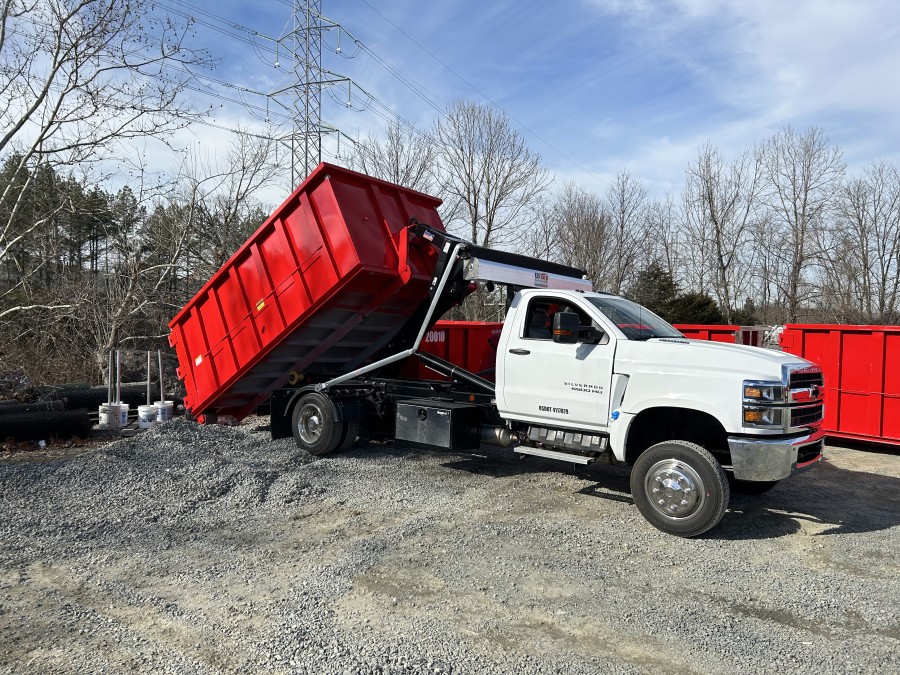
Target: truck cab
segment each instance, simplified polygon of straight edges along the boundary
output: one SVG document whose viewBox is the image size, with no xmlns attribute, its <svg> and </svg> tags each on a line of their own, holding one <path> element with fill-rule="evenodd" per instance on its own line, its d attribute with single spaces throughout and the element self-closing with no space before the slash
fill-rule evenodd
<svg viewBox="0 0 900 675">
<path fill-rule="evenodd" d="M 584 449 L 602 447 L 616 461 L 633 465 L 632 488 L 637 506 L 659 528 L 689 535 L 722 518 L 730 487 L 757 493 L 820 459 L 823 442 L 823 385 L 821 369 L 798 357 L 764 349 L 685 339 L 676 329 L 645 308 L 626 299 L 605 293 L 531 289 L 517 292 L 506 317 L 497 350 L 496 404 L 502 418 L 529 426 L 529 438 L 541 437 L 534 429 L 551 430 L 548 448 L 561 436 L 552 430 L 579 433 Z M 555 448 L 580 452 L 571 446 Z"/>
</svg>

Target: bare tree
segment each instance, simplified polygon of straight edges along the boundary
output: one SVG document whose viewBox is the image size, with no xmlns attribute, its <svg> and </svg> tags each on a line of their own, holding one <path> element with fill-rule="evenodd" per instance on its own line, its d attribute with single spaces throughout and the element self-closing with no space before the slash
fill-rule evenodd
<svg viewBox="0 0 900 675">
<path fill-rule="evenodd" d="M 521 238 L 519 249 L 526 255 L 546 260 L 557 260 L 560 256 L 560 244 L 557 232 L 552 219 L 552 212 L 551 208 L 544 207 L 540 216 Z"/>
<path fill-rule="evenodd" d="M 637 263 L 646 249 L 647 225 L 647 210 L 649 203 L 646 187 L 632 175 L 626 172 L 619 172 L 609 187 L 604 197 L 604 209 L 610 221 L 609 241 L 612 251 L 612 255 L 606 276 L 608 283 L 606 290 L 615 293 L 622 293 L 628 284 L 635 279 L 638 272 Z"/>
<path fill-rule="evenodd" d="M 746 152 L 732 162 L 727 162 L 716 148 L 707 143 L 700 151 L 697 160 L 688 167 L 683 195 L 684 214 L 694 240 L 700 244 L 703 255 L 697 262 L 708 270 L 719 306 L 726 322 L 731 323 L 738 298 L 746 297 L 752 268 L 752 226 L 759 210 L 760 172 L 760 153 Z"/>
<path fill-rule="evenodd" d="M 807 274 L 811 266 L 819 258 L 814 230 L 822 227 L 844 173 L 841 149 L 832 145 L 821 129 L 813 126 L 801 134 L 789 126 L 762 145 L 763 196 L 770 210 L 772 220 L 771 245 L 779 255 L 780 268 L 777 279 L 777 284 L 785 306 L 785 321 L 798 321 L 803 307 L 814 296 L 815 288 Z"/>
<path fill-rule="evenodd" d="M 604 209 L 602 199 L 597 195 L 577 186 L 572 182 L 565 184 L 562 191 L 548 210 L 546 218 L 552 225 L 558 247 L 558 257 L 563 263 L 584 269 L 596 288 L 608 288 L 612 276 L 610 272 L 613 267 L 614 243 L 611 235 L 612 223 Z"/>
<path fill-rule="evenodd" d="M 681 214 L 677 203 L 668 195 L 662 199 L 650 201 L 646 212 L 647 234 L 647 245 L 640 265 L 641 269 L 649 269 L 654 262 L 680 286 L 685 286 L 684 278 L 690 274 L 683 270 L 683 248 L 680 235 Z"/>
<path fill-rule="evenodd" d="M 191 76 L 190 69 L 209 64 L 206 56 L 185 46 L 190 27 L 155 14 L 155 3 L 145 0 L 0 0 L 0 130 L 0 157 L 16 157 L 14 173 L 22 179 L 5 183 L 0 192 L 0 263 L 30 233 L 43 229 L 66 205 L 63 200 L 51 211 L 26 220 L 18 216 L 40 166 L 56 170 L 77 165 L 82 171 L 97 161 L 114 157 L 125 139 L 149 136 L 159 137 L 176 129 L 195 114 L 180 96 Z M 2 310 L 6 312 L 29 310 L 28 302 Z M 33 270 L 23 270 L 20 290 Z"/>
<path fill-rule="evenodd" d="M 366 174 L 422 192 L 431 193 L 435 187 L 435 148 L 428 134 L 403 124 L 397 120 L 386 125 L 384 140 L 372 134 L 358 141 L 350 152 L 348 164 L 352 168 Z"/>
<path fill-rule="evenodd" d="M 275 141 L 265 135 L 238 133 L 223 158 L 217 163 L 198 155 L 191 156 L 183 169 L 180 182 L 182 189 L 181 202 L 191 205 L 189 212 L 191 233 L 190 244 L 195 274 L 205 280 L 221 266 L 260 224 L 260 215 L 265 216 L 265 210 L 255 197 L 259 190 L 273 183 L 285 167 L 275 156 Z"/>
<path fill-rule="evenodd" d="M 272 161 L 275 141 L 247 134 L 237 134 L 220 165 L 215 167 L 194 156 L 180 175 L 163 185 L 152 182 L 137 181 L 134 189 L 122 188 L 113 200 L 112 207 L 116 228 L 111 238 L 112 256 L 110 268 L 103 274 L 92 277 L 94 303 L 84 312 L 94 339 L 98 366 L 102 368 L 104 355 L 124 344 L 149 343 L 164 337 L 166 324 L 174 312 L 198 286 L 216 271 L 260 223 L 262 216 L 252 195 L 279 176 L 279 166 Z M 194 267 L 195 285 L 181 287 L 172 283 L 190 264 Z M 202 167 L 207 171 L 207 176 L 199 176 L 186 169 Z"/>
<path fill-rule="evenodd" d="M 839 192 L 835 217 L 822 251 L 826 266 L 824 284 L 833 291 L 830 299 L 835 303 L 831 309 L 841 318 L 856 321 L 892 323 L 900 319 L 900 216 L 900 171 L 893 165 L 879 160 L 866 168 L 863 176 L 846 181 Z"/>
<path fill-rule="evenodd" d="M 596 288 L 620 294 L 638 274 L 641 260 L 651 261 L 653 257 L 647 238 L 649 223 L 649 203 L 645 187 L 629 174 L 624 172 L 619 174 L 602 197 L 568 182 L 547 211 L 546 218 L 552 223 L 558 250 L 557 256 L 562 262 L 585 269 Z"/>
<path fill-rule="evenodd" d="M 542 165 L 540 156 L 529 149 L 521 135 L 511 127 L 508 117 L 491 107 L 464 101 L 458 101 L 451 105 L 445 116 L 436 123 L 433 134 L 441 195 L 445 198 L 445 221 L 462 230 L 471 241 L 482 246 L 497 246 L 506 244 L 522 234 L 534 222 L 540 206 L 540 199 L 550 182 L 549 174 Z"/>
<path fill-rule="evenodd" d="M 784 256 L 780 244 L 773 235 L 777 228 L 772 223 L 772 216 L 769 209 L 764 209 L 760 214 L 760 218 L 752 223 L 751 232 L 753 270 L 750 276 L 750 297 L 754 299 L 757 320 L 769 324 L 783 323 L 785 319 L 782 293 L 780 289 L 780 282 Z"/>
</svg>

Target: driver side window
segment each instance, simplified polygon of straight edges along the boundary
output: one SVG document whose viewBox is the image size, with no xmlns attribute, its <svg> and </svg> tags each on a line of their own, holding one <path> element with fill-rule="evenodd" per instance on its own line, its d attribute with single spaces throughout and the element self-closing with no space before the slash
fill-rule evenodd
<svg viewBox="0 0 900 675">
<path fill-rule="evenodd" d="M 559 312 L 570 312 L 578 314 L 580 322 L 584 325 L 591 325 L 591 321 L 581 309 L 557 298 L 541 297 L 539 296 L 531 299 L 528 306 L 525 325 L 524 337 L 530 339 L 552 340 L 552 334 L 553 316 Z"/>
</svg>

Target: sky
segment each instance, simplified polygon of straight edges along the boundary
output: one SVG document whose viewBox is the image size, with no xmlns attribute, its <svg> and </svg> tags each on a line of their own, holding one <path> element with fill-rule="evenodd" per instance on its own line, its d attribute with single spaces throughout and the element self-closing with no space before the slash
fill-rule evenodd
<svg viewBox="0 0 900 675">
<path fill-rule="evenodd" d="M 450 102 L 461 98 L 500 108 L 561 184 L 570 180 L 591 191 L 603 192 L 617 172 L 627 171 L 645 183 L 651 195 L 679 194 L 686 168 L 707 141 L 731 158 L 792 124 L 798 130 L 817 125 L 841 149 L 851 174 L 878 159 L 900 163 L 900 0 L 558 0 L 554 2 L 523 0 L 460 0 L 426 3 L 416 0 L 322 0 L 322 13 L 347 30 L 324 33 L 323 67 L 356 83 L 349 91 L 342 80 L 323 95 L 323 119 L 350 137 L 379 132 L 393 115 L 426 130 Z M 290 55 L 279 48 L 277 68 L 271 41 L 291 27 L 291 0 L 219 0 L 212 6 L 201 0 L 158 0 L 158 6 L 197 17 L 197 39 L 220 61 L 210 76 L 250 92 L 207 81 L 206 86 L 227 98 L 244 100 L 251 107 L 190 92 L 200 102 L 214 102 L 213 123 L 225 128 L 243 124 L 262 129 L 267 99 L 251 92 L 269 93 L 291 84 Z M 210 126 L 192 128 L 191 140 L 213 152 L 225 143 L 229 132 Z M 269 98 L 270 113 L 289 100 L 283 96 Z"/>
</svg>

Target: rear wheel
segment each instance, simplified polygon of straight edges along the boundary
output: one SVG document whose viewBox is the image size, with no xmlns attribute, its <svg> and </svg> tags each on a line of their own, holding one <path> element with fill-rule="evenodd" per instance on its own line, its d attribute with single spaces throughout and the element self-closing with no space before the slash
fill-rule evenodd
<svg viewBox="0 0 900 675">
<path fill-rule="evenodd" d="M 651 447 L 638 457 L 631 474 L 631 490 L 636 505 L 643 516 L 655 527 L 667 533 L 684 537 L 698 536 L 718 524 L 726 511 L 730 496 L 730 490 L 726 474 L 715 458 L 701 446 L 687 441 L 665 441 Z"/>
<path fill-rule="evenodd" d="M 324 455 L 334 450 L 341 441 L 345 426 L 335 420 L 333 406 L 327 397 L 319 393 L 309 393 L 300 398 L 292 413 L 292 428 L 295 441 L 299 447 L 315 455 Z"/>
<path fill-rule="evenodd" d="M 337 445 L 336 452 L 341 452 L 351 447 L 355 442 L 359 432 L 360 424 L 358 420 L 350 420 L 343 423 L 343 431 L 340 440 Z"/>
</svg>

